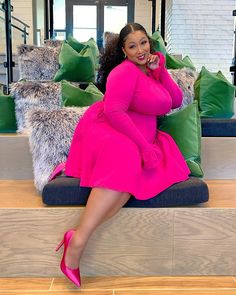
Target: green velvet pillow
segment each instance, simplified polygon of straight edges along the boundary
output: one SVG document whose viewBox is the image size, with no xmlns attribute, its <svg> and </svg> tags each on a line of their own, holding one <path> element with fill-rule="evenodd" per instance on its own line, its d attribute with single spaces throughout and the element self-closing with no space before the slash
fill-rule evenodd
<svg viewBox="0 0 236 295">
<path fill-rule="evenodd" d="M 16 119 L 15 114 L 15 105 L 14 100 L 11 96 L 7 95 L 2 95 L 1 93 L 0 98 L 0 132 L 3 133 L 15 133 L 17 129 Z"/>
<path fill-rule="evenodd" d="M 167 55 L 165 54 L 167 53 L 164 41 L 159 31 L 155 31 L 151 37 L 151 40 L 154 52 L 159 52 L 159 51 L 163 53 L 163 55 Z"/>
<path fill-rule="evenodd" d="M 185 67 L 190 68 L 193 70 L 197 70 L 196 69 L 193 64 L 191 60 L 188 56 L 185 56 L 182 60 L 175 57 L 167 53 L 166 56 L 166 65 L 167 69 L 180 69 Z"/>
<path fill-rule="evenodd" d="M 83 89 L 77 87 L 66 81 L 61 81 L 61 85 L 62 97 L 63 105 L 67 107 L 72 106 L 79 106 L 77 107 L 89 106 L 93 104 L 93 103 L 102 99 L 103 98 L 103 94 L 93 83 L 89 83 L 89 84 L 84 91 Z"/>
<path fill-rule="evenodd" d="M 159 129 L 171 135 L 175 141 L 184 157 L 190 170 L 191 170 L 191 176 L 202 177 L 203 173 L 200 163 L 201 165 L 201 124 L 200 119 L 197 102 L 196 101 L 183 109 L 166 116 L 161 117 L 158 119 L 159 125 Z"/>
<path fill-rule="evenodd" d="M 71 36 L 69 36 L 67 40 L 66 40 L 69 45 L 75 50 L 79 53 L 80 51 L 86 47 L 86 45 L 78 41 L 78 40 Z"/>
<path fill-rule="evenodd" d="M 64 42 L 61 47 L 61 50 L 59 56 L 59 60 L 60 68 L 55 75 L 54 80 L 56 82 L 63 80 L 63 79 L 71 81 L 80 82 L 94 82 L 95 76 L 95 69 L 94 60 L 91 48 L 88 46 L 84 47 L 79 53 L 75 50 L 68 44 Z"/>
<path fill-rule="evenodd" d="M 201 117 L 220 118 L 231 118 L 234 114 L 235 87 L 235 86 L 230 83 L 224 76 L 220 70 L 218 73 L 212 73 L 208 71 L 205 67 L 202 67 L 201 71 L 194 85 L 195 99 L 198 101 L 200 114 Z"/>
<path fill-rule="evenodd" d="M 71 36 L 69 36 L 67 40 L 67 43 L 75 50 L 79 53 L 81 50 L 88 46 L 91 48 L 92 54 L 94 61 L 96 70 L 98 68 L 99 60 L 99 50 L 96 41 L 92 38 L 85 42 L 79 42 L 78 40 Z"/>
</svg>

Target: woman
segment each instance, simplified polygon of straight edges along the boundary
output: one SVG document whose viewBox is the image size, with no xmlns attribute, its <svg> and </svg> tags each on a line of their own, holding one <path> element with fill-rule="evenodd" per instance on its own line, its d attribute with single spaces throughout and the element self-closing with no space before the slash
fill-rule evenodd
<svg viewBox="0 0 236 295">
<path fill-rule="evenodd" d="M 66 166 L 65 175 L 80 178 L 80 185 L 92 188 L 86 207 L 76 230 L 71 230 L 65 233 L 64 238 L 58 248 L 64 243 L 64 253 L 61 264 L 62 271 L 71 281 L 80 287 L 79 261 L 88 240 L 94 230 L 102 223 L 116 214 L 132 195 L 138 199 L 150 199 L 173 184 L 187 179 L 190 172 L 178 148 L 172 138 L 166 133 L 156 130 L 157 116 L 166 114 L 173 108 L 180 107 L 182 100 L 182 93 L 178 86 L 171 78 L 165 68 L 164 56 L 160 53 L 151 54 L 150 40 L 144 28 L 136 23 L 125 25 L 120 33 L 115 54 L 102 60 L 106 61 L 101 66 L 102 79 L 99 80 L 103 85 L 107 84 L 103 101 L 93 104 L 86 112 L 76 128 L 72 142 Z"/>
</svg>

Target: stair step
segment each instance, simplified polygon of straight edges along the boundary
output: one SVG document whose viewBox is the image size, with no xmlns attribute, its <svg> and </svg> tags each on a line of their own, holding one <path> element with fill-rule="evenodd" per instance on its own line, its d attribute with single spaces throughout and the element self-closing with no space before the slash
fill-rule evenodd
<svg viewBox="0 0 236 295">
<path fill-rule="evenodd" d="M 5 52 L 1 52 L 0 55 L 0 62 L 2 62 L 6 60 L 6 53 Z M 14 53 L 13 51 L 12 56 L 13 60 L 17 59 L 17 53 Z"/>
<path fill-rule="evenodd" d="M 100 226 L 90 239 L 81 261 L 81 271 L 83 276 L 146 275 L 236 275 L 236 250 L 234 246 L 236 242 L 236 233 L 235 229 L 236 219 L 236 180 L 207 180 L 211 197 L 208 203 L 188 207 L 156 208 L 122 208 L 114 218 Z M 38 277 L 61 276 L 59 269 L 60 255 L 54 253 L 54 249 L 66 230 L 76 226 L 84 207 L 74 206 L 63 207 L 47 206 L 43 205 L 40 197 L 35 191 L 32 180 L 0 180 L 0 237 L 2 248 L 0 255 L 0 277 Z"/>
<path fill-rule="evenodd" d="M 6 55 L 2 53 L 0 53 L 0 83 L 6 84 L 6 69 L 3 64 L 6 62 Z M 13 67 L 13 81 L 15 82 L 19 80 L 19 73 L 18 60 L 17 55 L 13 53 L 12 58 L 15 63 L 15 67 Z"/>
<path fill-rule="evenodd" d="M 236 179 L 236 137 L 202 137 L 202 151 L 201 156 L 202 162 L 202 166 L 204 173 L 204 179 Z"/>
<path fill-rule="evenodd" d="M 202 166 L 204 173 L 204 179 L 236 179 L 236 137 L 202 137 Z M 29 147 L 28 136 L 19 134 L 0 134 L 0 167 L 2 167 L 0 171 L 0 179 L 33 179 L 32 158 Z"/>
<path fill-rule="evenodd" d="M 0 134 L 0 165 L 1 169 L 0 174 L 0 179 L 33 179 L 32 157 L 29 149 L 28 136 L 24 135 L 16 134 Z"/>
<path fill-rule="evenodd" d="M 4 83 L 5 85 L 6 81 L 6 69 L 4 67 L 0 67 L 0 83 Z M 17 68 L 13 68 L 13 82 L 17 82 L 19 79 L 19 71 L 18 66 Z"/>
<path fill-rule="evenodd" d="M 236 295 L 236 282 L 234 277 L 230 276 L 193 276 L 189 277 L 163 276 L 148 277 L 138 276 L 106 277 L 82 277 L 82 286 L 77 294 L 92 295 L 143 295 L 175 295 L 179 294 L 184 295 Z M 0 279 L 0 292 L 3 291 L 3 294 L 9 295 L 8 291 L 13 295 L 32 295 L 34 293 L 49 295 L 53 294 L 58 295 L 62 295 L 70 294 L 74 291 L 78 291 L 78 288 L 65 278 L 42 278 L 6 278 Z"/>
<path fill-rule="evenodd" d="M 6 77 L 5 73 L 4 75 L 0 73 L 0 83 L 5 85 L 6 83 Z"/>
</svg>

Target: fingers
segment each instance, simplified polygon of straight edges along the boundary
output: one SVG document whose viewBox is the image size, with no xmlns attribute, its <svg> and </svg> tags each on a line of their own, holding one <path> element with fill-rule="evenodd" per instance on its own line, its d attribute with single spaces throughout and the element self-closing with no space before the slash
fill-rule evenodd
<svg viewBox="0 0 236 295">
<path fill-rule="evenodd" d="M 149 55 L 147 59 L 147 64 L 148 68 L 151 68 L 149 69 L 154 70 L 158 68 L 159 66 L 160 59 L 158 55 L 154 55 L 150 54 Z"/>
<path fill-rule="evenodd" d="M 149 55 L 147 59 L 147 62 L 150 63 L 157 63 L 158 65 L 159 61 L 159 56 L 150 54 Z"/>
</svg>

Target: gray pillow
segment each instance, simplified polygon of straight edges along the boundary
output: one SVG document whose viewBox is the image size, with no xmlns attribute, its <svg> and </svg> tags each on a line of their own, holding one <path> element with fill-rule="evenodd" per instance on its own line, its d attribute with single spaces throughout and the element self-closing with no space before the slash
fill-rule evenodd
<svg viewBox="0 0 236 295">
<path fill-rule="evenodd" d="M 52 80 L 56 73 L 59 68 L 59 63 L 58 59 L 60 50 L 60 47 L 47 47 L 49 46 L 42 47 L 31 45 L 21 45 L 17 47 L 17 51 L 18 61 L 19 65 L 20 79 L 33 80 Z"/>
<path fill-rule="evenodd" d="M 12 83 L 10 86 L 10 91 L 11 95 L 15 100 L 15 108 L 17 124 L 17 132 L 25 132 L 25 116 L 29 110 L 43 109 L 48 110 L 60 109 L 62 104 L 61 91 L 61 85 L 62 84 L 50 81 L 45 82 L 37 81 L 19 81 L 21 82 Z"/>
<path fill-rule="evenodd" d="M 170 74 L 172 77 L 182 90 L 183 92 L 183 101 L 181 107 L 175 110 L 175 111 L 183 108 L 192 103 L 194 99 L 194 84 L 197 78 L 198 74 L 197 72 L 189 68 L 185 68 L 187 67 L 180 69 L 168 70 Z"/>
<path fill-rule="evenodd" d="M 76 127 L 77 123 L 87 109 L 89 107 L 84 107 L 80 108 L 76 107 L 77 108 L 63 108 L 59 110 L 48 111 L 42 110 L 32 111 L 27 114 L 27 128 L 29 132 L 29 143 L 32 154 L 34 177 L 34 181 L 36 188 L 40 191 L 42 191 L 43 187 L 47 184 L 49 176 L 57 165 L 66 161 L 70 146 L 75 127 Z"/>
</svg>

